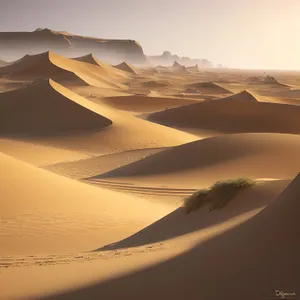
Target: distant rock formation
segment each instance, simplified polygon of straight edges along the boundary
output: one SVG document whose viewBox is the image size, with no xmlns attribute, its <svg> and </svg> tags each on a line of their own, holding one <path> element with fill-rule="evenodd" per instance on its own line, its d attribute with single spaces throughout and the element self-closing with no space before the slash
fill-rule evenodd
<svg viewBox="0 0 300 300">
<path fill-rule="evenodd" d="M 213 66 L 212 62 L 206 59 L 194 59 L 187 57 L 180 57 L 177 55 L 173 55 L 168 51 L 164 51 L 162 55 L 152 56 L 147 56 L 149 62 L 153 64 L 165 66 L 170 66 L 174 64 L 174 62 L 176 62 L 187 67 L 198 65 L 199 68 L 209 68 L 213 67 Z"/>
<path fill-rule="evenodd" d="M 185 71 L 186 69 L 186 67 L 185 66 L 180 64 L 176 61 L 175 61 L 172 67 L 173 70 L 178 71 Z"/>
<path fill-rule="evenodd" d="M 75 35 L 62 31 L 55 31 L 48 29 L 40 29 L 40 28 L 32 32 L 0 32 L 0 57 L 10 61 L 28 54 L 32 55 L 49 51 L 53 51 L 62 55 L 69 57 L 83 56 L 93 52 L 100 60 L 107 62 L 116 64 L 125 61 L 132 63 L 143 63 L 146 61 L 146 57 L 140 44 L 133 40 L 114 40 L 95 38 Z"/>
</svg>

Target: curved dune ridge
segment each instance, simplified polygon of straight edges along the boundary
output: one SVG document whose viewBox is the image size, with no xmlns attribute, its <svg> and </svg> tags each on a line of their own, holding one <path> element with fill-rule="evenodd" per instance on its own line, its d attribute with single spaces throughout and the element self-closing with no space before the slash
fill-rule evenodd
<svg viewBox="0 0 300 300">
<path fill-rule="evenodd" d="M 0 94 L 0 133 L 7 135 L 12 134 L 53 134 L 73 130 L 101 129 L 112 124 L 112 121 L 96 113 L 88 108 L 88 101 L 82 97 L 65 88 L 52 80 L 41 80 L 25 88 L 12 91 Z"/>
<path fill-rule="evenodd" d="M 30 254 L 43 252 L 53 254 L 59 252 L 83 250 L 89 250 L 91 246 L 96 247 L 99 243 L 103 245 L 114 238 L 121 238 L 134 232 L 168 213 L 170 209 L 161 204 L 149 203 L 145 201 L 100 188 L 96 188 L 67 178 L 62 177 L 35 167 L 0 153 L 0 160 L 1 168 L 0 179 L 1 197 L 0 201 L 1 213 L 0 241 L 1 245 L 0 254 Z"/>
<path fill-rule="evenodd" d="M 280 291 L 293 294 L 293 298 L 300 293 L 299 280 L 300 276 L 299 259 L 300 243 L 298 238 L 300 231 L 299 211 L 300 207 L 300 173 L 277 198 L 263 210 L 247 221 L 208 240 L 199 242 L 192 249 L 170 259 L 135 272 L 97 283 L 71 291 L 67 291 L 58 295 L 48 297 L 45 299 L 72 299 L 76 300 L 83 299 L 88 296 L 92 298 L 102 297 L 112 299 L 126 298 L 137 299 L 197 299 L 200 292 L 202 298 L 207 300 L 230 299 L 260 300 L 278 298 L 276 294 Z"/>
<path fill-rule="evenodd" d="M 225 98 L 219 99 L 217 100 L 228 101 L 234 101 L 251 102 L 258 102 L 258 96 L 254 95 L 254 94 L 247 90 L 245 90 L 241 92 L 230 96 Z"/>
<path fill-rule="evenodd" d="M 214 82 L 198 82 L 200 83 L 195 83 L 186 85 L 187 88 L 197 89 L 200 92 L 204 94 L 234 94 L 229 90 L 224 88 L 218 84 Z"/>
<path fill-rule="evenodd" d="M 112 79 L 107 75 L 111 75 L 115 74 L 112 72 L 108 74 L 103 68 L 64 57 L 56 54 L 50 51 L 35 55 L 27 55 L 11 64 L 0 68 L 0 75 L 13 79 L 17 79 L 30 81 L 38 79 L 46 79 L 51 78 L 61 83 L 72 85 L 88 85 L 107 88 L 120 88 L 124 86 L 116 82 L 112 82 Z"/>
<path fill-rule="evenodd" d="M 298 106 L 276 103 L 258 102 L 256 96 L 246 91 L 245 91 L 226 98 L 210 101 L 206 101 L 198 103 L 175 108 L 164 111 L 154 113 L 148 116 L 148 120 L 172 127 L 195 128 L 201 130 L 213 130 L 224 133 L 260 132 L 293 133 L 300 133 L 300 123 L 298 122 L 300 115 L 300 109 Z"/>
<path fill-rule="evenodd" d="M 125 62 L 123 62 L 120 64 L 115 66 L 115 68 L 116 68 L 123 71 L 133 74 L 137 74 L 137 73 L 133 66 L 132 66 Z"/>
<path fill-rule="evenodd" d="M 218 180 L 225 180 L 229 178 L 239 177 L 243 176 L 253 178 L 288 178 L 300 169 L 300 160 L 298 154 L 300 150 L 300 136 L 296 135 L 282 134 L 254 133 L 256 134 L 242 134 L 224 135 L 205 139 L 170 148 L 120 168 L 111 171 L 96 177 L 90 178 L 93 180 L 108 178 L 126 181 L 156 183 L 158 182 L 168 184 L 195 187 L 207 186 Z"/>
</svg>

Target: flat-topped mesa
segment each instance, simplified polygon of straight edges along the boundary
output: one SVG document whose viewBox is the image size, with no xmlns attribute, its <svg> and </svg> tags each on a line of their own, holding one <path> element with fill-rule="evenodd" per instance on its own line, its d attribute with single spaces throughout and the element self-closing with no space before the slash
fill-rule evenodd
<svg viewBox="0 0 300 300">
<path fill-rule="evenodd" d="M 146 57 L 140 44 L 133 40 L 122 40 L 104 39 L 74 35 L 70 33 L 62 31 L 54 31 L 46 28 L 44 29 L 39 28 L 32 32 L 0 32 L 0 42 L 1 46 L 0 53 L 0 57 L 18 57 L 23 56 L 28 53 L 35 54 L 51 50 L 67 56 L 72 56 L 85 55 L 88 53 L 93 53 L 101 59 L 110 60 L 117 62 L 126 61 L 133 63 L 143 63 L 146 61 Z"/>
</svg>

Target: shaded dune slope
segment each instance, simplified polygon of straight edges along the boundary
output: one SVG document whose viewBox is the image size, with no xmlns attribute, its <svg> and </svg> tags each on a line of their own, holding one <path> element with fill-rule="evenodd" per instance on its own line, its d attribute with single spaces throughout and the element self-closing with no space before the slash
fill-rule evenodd
<svg viewBox="0 0 300 300">
<path fill-rule="evenodd" d="M 51 80 L 39 81 L 26 88 L 0 94 L 0 133 L 5 135 L 14 134 L 50 134 L 74 130 L 99 129 L 103 128 L 112 124 L 110 120 L 86 108 L 85 105 L 88 101 L 83 98 Z"/>
<path fill-rule="evenodd" d="M 118 299 L 121 294 L 123 298 L 140 299 L 181 299 L 185 298 L 194 299 L 198 298 L 200 293 L 204 299 L 212 300 L 229 298 L 251 300 L 256 299 L 260 300 L 276 298 L 275 290 L 299 294 L 300 290 L 299 284 L 300 272 L 299 266 L 300 262 L 299 254 L 300 244 L 298 237 L 300 233 L 299 215 L 300 205 L 300 173 L 276 200 L 248 221 L 205 242 L 200 243 L 192 249 L 181 255 L 142 270 L 107 281 L 57 295 L 45 299 L 86 299 L 86 297 L 95 298 L 100 295 L 112 299 Z"/>
<path fill-rule="evenodd" d="M 155 181 L 163 183 L 176 183 L 180 185 L 184 183 L 198 187 L 208 185 L 218 180 L 223 180 L 234 177 L 243 176 L 248 176 L 254 178 L 288 178 L 300 168 L 300 161 L 298 153 L 300 150 L 300 138 L 298 135 L 278 134 L 269 134 L 260 133 L 256 134 L 241 134 L 225 135 L 201 140 L 170 148 L 141 160 L 99 176 L 92 179 L 103 178 L 121 178 L 132 177 L 139 181 Z"/>
<path fill-rule="evenodd" d="M 175 108 L 165 111 L 154 113 L 148 116 L 148 120 L 172 127 L 180 127 L 193 128 L 207 130 L 213 130 L 225 133 L 254 132 L 300 133 L 300 127 L 299 119 L 300 115 L 300 108 L 296 106 L 284 104 L 262 102 L 258 102 L 256 98 L 251 94 L 247 92 L 243 92 L 230 97 L 212 101 L 207 101 L 198 103 Z"/>
</svg>

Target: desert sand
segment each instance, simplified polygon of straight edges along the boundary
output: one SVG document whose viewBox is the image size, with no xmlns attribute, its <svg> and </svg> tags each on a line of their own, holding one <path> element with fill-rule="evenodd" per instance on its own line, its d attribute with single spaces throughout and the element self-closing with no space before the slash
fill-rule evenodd
<svg viewBox="0 0 300 300">
<path fill-rule="evenodd" d="M 300 295 L 299 241 L 300 151 L 300 86 L 299 73 L 274 71 L 274 78 L 266 77 L 263 71 L 224 69 L 204 69 L 199 66 L 186 66 L 177 62 L 168 66 L 136 66 L 126 61 L 112 65 L 102 62 L 94 53 L 71 58 L 50 51 L 27 56 L 0 67 L 0 299 L 185 299 L 276 299 L 275 289 Z M 187 214 L 183 206 L 184 199 L 200 189 L 209 187 L 217 181 L 232 179 L 244 176 L 256 182 L 250 188 L 240 192 L 224 207 L 215 211 L 209 211 L 206 206 Z M 70 33 L 41 31 L 35 34 L 65 36 L 76 39 Z"/>
</svg>

